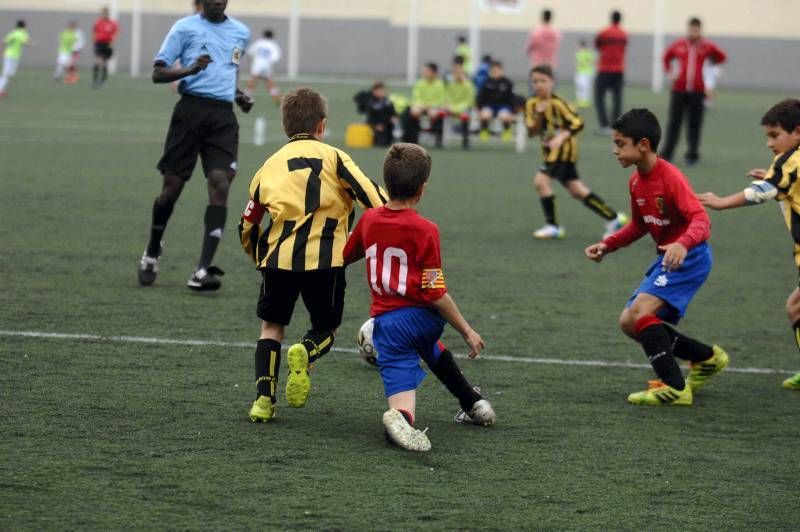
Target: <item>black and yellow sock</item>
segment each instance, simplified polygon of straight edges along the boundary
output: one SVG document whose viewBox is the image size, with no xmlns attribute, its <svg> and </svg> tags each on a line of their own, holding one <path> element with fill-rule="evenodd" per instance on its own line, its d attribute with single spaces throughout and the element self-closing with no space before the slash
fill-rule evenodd
<svg viewBox="0 0 800 532">
<path fill-rule="evenodd" d="M 548 224 L 558 226 L 557 216 L 556 203 L 556 198 L 553 194 L 553 196 L 540 197 L 541 204 L 545 217 L 546 223 Z"/>
<path fill-rule="evenodd" d="M 268 396 L 274 405 L 276 399 L 276 391 L 278 372 L 280 368 L 281 354 L 281 344 L 275 340 L 267 339 L 260 339 L 257 344 L 255 355 L 255 374 L 257 390 L 257 396 Z"/>
<path fill-rule="evenodd" d="M 206 268 L 211 265 L 214 256 L 219 243 L 222 237 L 227 215 L 227 207 L 223 206 L 208 205 L 205 212 L 204 221 L 204 227 L 205 229 L 200 260 L 197 267 Z"/>
<path fill-rule="evenodd" d="M 710 359 L 713 355 L 713 348 L 699 341 L 684 335 L 673 328 L 664 324 L 666 330 L 672 343 L 672 347 L 673 355 L 678 358 L 695 362 L 700 362 Z M 797 328 L 795 330 L 797 334 Z"/>
<path fill-rule="evenodd" d="M 452 353 L 447 349 L 443 349 L 437 362 L 431 369 L 436 376 L 445 386 L 452 395 L 457 398 L 462 409 L 468 412 L 481 397 L 467 380 L 453 358 Z"/>
<path fill-rule="evenodd" d="M 797 346 L 800 351 L 800 319 L 793 324 L 793 328 L 794 338 Z"/>
<path fill-rule="evenodd" d="M 583 204 L 588 208 L 600 216 L 609 221 L 616 219 L 617 215 L 617 212 L 598 196 L 591 191 L 583 200 Z"/>
<path fill-rule="evenodd" d="M 161 241 L 169 219 L 173 211 L 174 206 L 174 202 L 161 203 L 158 198 L 154 202 L 152 212 L 152 217 L 150 237 L 147 247 L 147 255 L 151 257 L 157 257 L 160 255 Z"/>
<path fill-rule="evenodd" d="M 662 323 L 660 319 L 653 315 L 641 317 L 635 324 L 636 334 L 657 376 L 667 385 L 677 390 L 683 390 L 685 386 L 685 381 L 680 369 L 672 353 L 672 343 L 666 327 Z"/>
<path fill-rule="evenodd" d="M 320 358 L 329 352 L 334 342 L 335 336 L 333 332 L 329 330 L 309 330 L 305 335 L 301 342 L 306 349 L 309 355 L 309 364 L 313 363 Z"/>
</svg>

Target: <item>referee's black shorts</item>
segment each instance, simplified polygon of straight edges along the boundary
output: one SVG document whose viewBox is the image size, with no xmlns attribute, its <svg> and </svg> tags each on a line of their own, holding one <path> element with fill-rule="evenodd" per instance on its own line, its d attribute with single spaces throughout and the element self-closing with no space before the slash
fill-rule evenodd
<svg viewBox="0 0 800 532">
<path fill-rule="evenodd" d="M 94 46 L 94 50 L 95 56 L 108 60 L 112 57 L 113 53 L 113 49 L 110 45 L 110 43 L 104 42 L 95 42 Z"/>
<path fill-rule="evenodd" d="M 183 95 L 174 108 L 164 147 L 164 153 L 157 166 L 162 174 L 172 174 L 187 180 L 191 177 L 199 154 L 205 175 L 212 170 L 223 170 L 235 175 L 238 147 L 238 138 L 239 126 L 231 102 L 188 95 Z"/>
<path fill-rule="evenodd" d="M 336 330 L 342 322 L 346 283 L 344 267 L 333 268 L 307 271 L 291 271 L 275 269 L 262 269 L 263 279 L 257 309 L 257 316 L 267 322 L 282 325 L 289 325 L 298 297 L 302 297 L 305 306 L 309 313 L 313 330 Z"/>
</svg>

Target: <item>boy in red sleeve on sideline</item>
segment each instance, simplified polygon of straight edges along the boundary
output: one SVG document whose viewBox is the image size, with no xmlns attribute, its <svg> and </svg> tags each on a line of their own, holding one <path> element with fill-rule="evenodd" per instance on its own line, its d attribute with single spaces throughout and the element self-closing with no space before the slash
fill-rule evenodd
<svg viewBox="0 0 800 532">
<path fill-rule="evenodd" d="M 629 245 L 649 233 L 657 244 L 658 255 L 621 314 L 619 324 L 624 333 L 641 344 L 659 380 L 651 381 L 648 389 L 628 395 L 628 402 L 639 405 L 692 405 L 694 395 L 711 377 L 725 368 L 729 361 L 727 353 L 717 345 L 709 346 L 682 334 L 667 324 L 677 325 L 691 300 L 708 277 L 712 266 L 712 253 L 707 241 L 710 235 L 710 220 L 705 210 L 696 197 L 686 177 L 674 166 L 655 155 L 662 132 L 657 119 L 648 109 L 632 109 L 613 123 L 614 153 L 622 167 L 636 166 L 629 183 L 631 199 L 631 222 L 616 233 L 586 248 L 585 255 L 598 263 L 608 254 Z M 685 380 L 674 357 L 690 361 L 690 372 Z"/>
<path fill-rule="evenodd" d="M 478 357 L 485 343 L 463 317 L 447 291 L 442 265 L 438 227 L 413 210 L 422 198 L 430 172 L 432 158 L 424 149 L 415 144 L 401 143 L 391 147 L 384 160 L 384 179 L 390 199 L 385 205 L 365 212 L 354 229 L 344 249 L 344 264 L 350 264 L 366 256 L 367 275 L 372 297 L 371 315 L 374 319 L 373 341 L 378 353 L 377 361 L 389 407 L 383 416 L 383 423 L 390 440 L 409 451 L 429 451 L 431 445 L 425 432 L 414 429 L 416 389 L 427 375 L 420 365 L 421 358 L 436 376 L 459 401 L 462 409 L 455 421 L 485 426 L 494 424 L 495 414 L 491 406 L 465 378 L 450 352 L 439 339 L 447 322 L 459 332 L 470 350 L 469 358 Z"/>
</svg>

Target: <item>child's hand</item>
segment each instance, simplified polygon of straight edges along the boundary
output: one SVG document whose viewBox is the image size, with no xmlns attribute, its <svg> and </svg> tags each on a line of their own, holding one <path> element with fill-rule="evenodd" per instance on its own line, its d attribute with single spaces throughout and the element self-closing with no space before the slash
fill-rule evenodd
<svg viewBox="0 0 800 532">
<path fill-rule="evenodd" d="M 664 252 L 664 257 L 662 261 L 662 267 L 669 272 L 676 270 L 682 265 L 688 252 L 688 250 L 681 244 L 677 242 L 674 242 L 665 246 L 659 246 L 658 249 Z"/>
<path fill-rule="evenodd" d="M 705 192 L 707 193 L 696 194 L 697 198 L 703 206 L 716 210 L 722 209 L 722 199 L 713 193 L 711 192 Z"/>
<path fill-rule="evenodd" d="M 767 171 L 766 169 L 752 169 L 747 173 L 747 177 L 755 179 L 762 180 L 766 177 Z"/>
<path fill-rule="evenodd" d="M 468 356 L 471 360 L 477 357 L 485 346 L 485 344 L 481 337 L 473 330 L 471 329 L 462 336 L 465 342 L 470 349 Z"/>
<path fill-rule="evenodd" d="M 608 249 L 607 245 L 602 242 L 598 242 L 589 246 L 585 249 L 585 255 L 591 260 L 600 263 Z"/>
</svg>

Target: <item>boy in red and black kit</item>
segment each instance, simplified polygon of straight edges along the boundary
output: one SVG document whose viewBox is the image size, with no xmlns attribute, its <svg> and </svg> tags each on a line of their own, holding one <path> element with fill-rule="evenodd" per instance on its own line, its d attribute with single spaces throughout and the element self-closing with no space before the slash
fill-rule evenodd
<svg viewBox="0 0 800 532">
<path fill-rule="evenodd" d="M 616 233 L 586 248 L 585 253 L 589 259 L 599 262 L 608 254 L 629 245 L 649 233 L 657 245 L 658 255 L 621 314 L 619 324 L 624 333 L 641 344 L 659 380 L 650 382 L 648 390 L 630 394 L 627 401 L 639 405 L 692 405 L 693 393 L 699 390 L 711 376 L 723 370 L 730 362 L 727 353 L 718 346 L 709 346 L 682 334 L 667 324 L 677 325 L 691 300 L 708 277 L 712 266 L 712 252 L 707 240 L 710 236 L 710 220 L 705 210 L 696 197 L 686 177 L 674 166 L 655 155 L 662 131 L 656 118 L 648 109 L 632 109 L 613 123 L 614 153 L 622 167 L 637 166 L 629 181 L 631 200 L 631 222 Z M 690 372 L 685 380 L 674 357 L 690 361 Z"/>
<path fill-rule="evenodd" d="M 438 226 L 419 215 L 414 208 L 421 199 L 430 173 L 431 159 L 428 153 L 417 144 L 401 143 L 390 148 L 384 160 L 384 179 L 390 199 L 385 205 L 365 212 L 354 229 L 344 249 L 344 264 L 350 264 L 366 256 L 368 282 L 372 295 L 371 315 L 374 319 L 373 341 L 378 353 L 377 361 L 390 409 L 383 414 L 383 423 L 389 438 L 398 445 L 411 451 L 429 451 L 430 443 L 425 432 L 413 428 L 417 389 L 427 374 L 420 366 L 420 357 L 438 378 L 459 401 L 462 409 L 455 421 L 489 426 L 495 422 L 495 414 L 491 406 L 465 378 L 451 354 L 439 340 L 446 322 L 459 332 L 470 350 L 468 357 L 475 358 L 484 347 L 484 342 L 463 317 L 447 291 L 441 260 Z"/>
<path fill-rule="evenodd" d="M 668 161 L 672 160 L 674 149 L 677 143 L 684 114 L 687 114 L 687 133 L 688 149 L 684 158 L 688 165 L 694 165 L 700 160 L 699 147 L 704 110 L 705 92 L 703 73 L 703 66 L 706 59 L 715 65 L 725 63 L 726 55 L 716 44 L 702 36 L 702 23 L 697 17 L 689 20 L 687 37 L 675 41 L 665 52 L 663 58 L 663 66 L 673 82 L 669 107 L 669 118 L 664 146 L 660 156 Z"/>
</svg>

